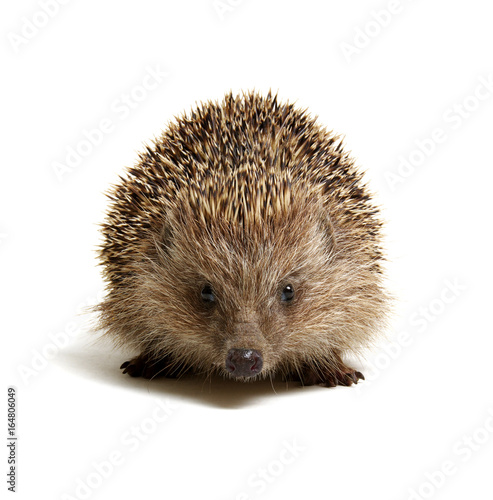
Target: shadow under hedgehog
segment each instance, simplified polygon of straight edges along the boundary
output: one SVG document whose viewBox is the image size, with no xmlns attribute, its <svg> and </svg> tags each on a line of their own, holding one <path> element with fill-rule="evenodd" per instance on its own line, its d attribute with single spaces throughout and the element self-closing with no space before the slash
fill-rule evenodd
<svg viewBox="0 0 493 500">
<path fill-rule="evenodd" d="M 236 96 L 228 93 L 221 102 L 208 102 L 175 120 L 157 140 L 140 155 L 140 160 L 110 192 L 111 204 L 102 229 L 104 240 L 99 253 L 108 292 L 99 307 L 99 325 L 117 344 L 134 349 L 140 354 L 120 367 L 132 377 L 178 376 L 189 371 L 205 376 L 217 373 L 243 382 L 276 375 L 308 385 L 350 385 L 365 377 L 343 363 L 343 356 L 368 346 L 385 325 L 390 300 L 383 286 L 380 216 L 351 158 L 343 151 L 340 138 L 324 129 L 310 115 L 288 103 L 281 103 L 270 93 L 265 97 L 253 92 Z"/>
</svg>

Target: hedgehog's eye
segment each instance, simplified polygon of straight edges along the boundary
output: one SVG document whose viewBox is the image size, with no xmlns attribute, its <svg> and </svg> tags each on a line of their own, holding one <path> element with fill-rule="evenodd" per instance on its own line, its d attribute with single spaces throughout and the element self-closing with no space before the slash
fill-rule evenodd
<svg viewBox="0 0 493 500">
<path fill-rule="evenodd" d="M 216 298 L 213 291 L 211 286 L 208 284 L 202 288 L 201 293 L 201 297 L 203 301 L 207 303 L 211 303 L 215 302 Z"/>
<path fill-rule="evenodd" d="M 292 285 L 288 284 L 284 288 L 281 294 L 281 301 L 286 302 L 287 302 L 291 301 L 294 297 L 294 289 Z"/>
</svg>

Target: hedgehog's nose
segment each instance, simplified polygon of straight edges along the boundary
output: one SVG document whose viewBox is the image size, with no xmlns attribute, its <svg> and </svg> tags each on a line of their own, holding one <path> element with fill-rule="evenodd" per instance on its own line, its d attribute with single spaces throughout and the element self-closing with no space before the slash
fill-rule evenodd
<svg viewBox="0 0 493 500">
<path fill-rule="evenodd" d="M 226 368 L 234 377 L 251 377 L 256 375 L 261 371 L 263 363 L 262 357 L 259 351 L 251 349 L 237 349 L 233 348 L 228 351 L 226 359 Z"/>
</svg>

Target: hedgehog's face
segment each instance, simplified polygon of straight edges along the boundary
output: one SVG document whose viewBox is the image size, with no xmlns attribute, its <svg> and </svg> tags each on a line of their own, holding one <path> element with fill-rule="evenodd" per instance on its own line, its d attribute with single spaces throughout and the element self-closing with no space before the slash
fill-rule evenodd
<svg viewBox="0 0 493 500">
<path fill-rule="evenodd" d="M 270 220 L 250 228 L 217 220 L 206 226 L 183 214 L 173 222 L 172 230 L 166 232 L 160 245 L 155 266 L 148 276 L 152 283 L 146 292 L 149 310 L 146 315 L 153 323 L 147 328 L 154 332 L 153 347 L 181 364 L 188 365 L 200 372 L 218 371 L 228 376 L 241 379 L 263 377 L 276 372 L 285 372 L 314 355 L 326 355 L 338 347 L 339 336 L 331 337 L 330 331 L 343 315 L 348 302 L 337 297 L 339 280 L 331 225 L 320 210 L 302 206 L 300 211 L 280 220 Z"/>
<path fill-rule="evenodd" d="M 223 350 L 227 350 L 223 366 L 222 359 L 219 365 L 219 369 L 224 369 L 235 378 L 248 378 L 253 377 L 261 373 L 264 366 L 264 354 L 267 349 L 264 342 L 269 339 L 262 330 L 261 324 L 266 325 L 273 320 L 272 316 L 277 316 L 273 310 L 268 310 L 266 314 L 264 308 L 255 308 L 240 302 L 235 309 L 237 314 L 233 314 L 231 324 L 227 328 L 231 332 L 230 336 L 222 342 Z M 279 309 L 286 308 L 295 298 L 295 288 L 290 282 L 280 286 L 272 303 L 281 302 Z M 206 283 L 201 290 L 201 298 L 205 308 L 213 309 L 217 300 L 215 289 L 210 283 Z M 266 316 L 263 322 L 258 321 L 261 315 Z M 254 301 L 247 301 L 251 304 Z"/>
<path fill-rule="evenodd" d="M 263 259 L 253 260 L 245 259 L 242 264 L 243 270 L 225 270 L 222 276 L 210 276 L 199 279 L 200 300 L 195 301 L 194 306 L 202 318 L 198 334 L 211 349 L 210 358 L 214 368 L 234 378 L 248 379 L 259 375 L 263 376 L 278 369 L 289 346 L 289 339 L 296 325 L 293 316 L 300 307 L 303 297 L 303 284 L 299 275 L 280 276 L 269 267 L 265 268 Z M 270 275 L 273 281 L 268 283 Z M 271 260 L 270 267 L 275 264 Z"/>
<path fill-rule="evenodd" d="M 269 207 L 277 207 L 276 203 L 267 200 L 263 210 L 255 212 L 255 204 L 243 205 L 243 218 L 231 214 L 232 203 L 226 203 L 223 216 L 219 204 L 211 211 L 212 197 L 205 204 L 203 194 L 200 207 L 191 207 L 188 199 L 176 205 L 168 214 L 161 233 L 155 235 L 156 252 L 143 261 L 134 307 L 136 315 L 144 321 L 139 327 L 147 347 L 156 356 L 171 359 L 179 366 L 190 367 L 200 373 L 218 372 L 240 380 L 251 380 L 276 373 L 287 374 L 300 370 L 305 362 L 329 363 L 334 353 L 355 348 L 363 330 L 366 336 L 380 316 L 375 305 L 380 289 L 366 260 L 360 258 L 362 248 L 355 248 L 352 235 L 334 229 L 328 218 L 326 207 L 313 196 L 304 196 L 298 193 L 295 204 L 284 198 L 284 208 L 268 211 Z"/>
</svg>

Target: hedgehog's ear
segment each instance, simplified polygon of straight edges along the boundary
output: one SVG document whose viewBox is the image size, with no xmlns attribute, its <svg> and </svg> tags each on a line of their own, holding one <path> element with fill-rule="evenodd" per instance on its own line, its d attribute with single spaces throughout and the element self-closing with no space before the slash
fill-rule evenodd
<svg viewBox="0 0 493 500">
<path fill-rule="evenodd" d="M 167 221 L 163 220 L 161 224 L 160 231 L 154 234 L 154 238 L 153 239 L 156 253 L 158 257 L 167 257 L 171 243 L 172 233 L 170 225 Z"/>
<path fill-rule="evenodd" d="M 331 220 L 330 214 L 326 213 L 323 213 L 321 223 L 320 225 L 324 235 L 324 238 L 327 244 L 327 248 L 331 250 L 335 249 L 336 243 L 336 237 L 334 227 Z"/>
</svg>

